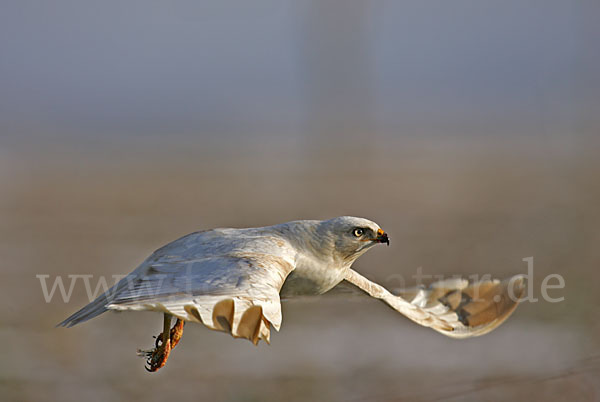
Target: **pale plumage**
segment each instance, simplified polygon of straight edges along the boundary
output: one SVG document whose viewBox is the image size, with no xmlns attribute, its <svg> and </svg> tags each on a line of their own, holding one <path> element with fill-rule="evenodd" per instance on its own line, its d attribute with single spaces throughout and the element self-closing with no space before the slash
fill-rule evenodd
<svg viewBox="0 0 600 402">
<path fill-rule="evenodd" d="M 508 282 L 493 281 L 471 285 L 464 281 L 447 281 L 429 288 L 393 295 L 381 286 L 371 282 L 350 268 L 355 260 L 375 244 L 389 242 L 387 235 L 377 224 L 362 218 L 341 217 L 325 221 L 296 221 L 268 227 L 243 229 L 216 229 L 187 235 L 157 250 L 136 269 L 107 292 L 58 325 L 69 327 L 94 317 L 108 310 L 148 310 L 164 312 L 170 323 L 170 314 L 184 321 L 199 322 L 212 329 L 228 332 L 235 337 L 247 338 L 256 344 L 260 339 L 269 342 L 271 326 L 279 330 L 281 323 L 280 293 L 287 296 L 324 293 L 345 279 L 372 296 L 380 299 L 415 322 L 432 328 L 446 335 L 460 338 L 484 334 L 499 325 L 514 309 L 523 286 L 522 280 L 518 278 L 510 283 L 517 289 L 508 298 Z M 168 356 L 168 351 L 161 365 L 151 365 L 155 369 L 162 367 Z M 478 289 L 477 298 L 473 297 L 473 289 Z M 165 335 L 169 328 L 165 320 Z M 151 357 L 157 359 L 155 349 Z"/>
<path fill-rule="evenodd" d="M 394 295 L 381 286 L 370 281 L 355 271 L 350 269 L 345 279 L 371 296 L 380 299 L 391 307 L 416 323 L 433 329 L 447 336 L 454 338 L 465 338 L 483 335 L 493 330 L 508 318 L 517 306 L 525 290 L 525 282 L 523 277 L 518 275 L 502 281 L 498 280 L 483 280 L 472 283 L 464 279 L 452 279 L 435 282 L 427 288 L 418 288 L 398 291 L 398 295 Z"/>
<path fill-rule="evenodd" d="M 235 336 L 246 337 L 256 342 L 260 339 L 269 341 L 269 324 L 278 330 L 281 323 L 281 312 L 279 298 L 279 290 L 287 276 L 295 266 L 295 251 L 291 244 L 280 234 L 259 229 L 216 229 L 208 231 L 193 233 L 177 240 L 157 250 L 135 270 L 103 295 L 61 323 L 62 326 L 73 326 L 108 310 L 149 310 L 165 312 L 187 321 L 201 322 L 209 328 L 231 332 Z M 245 327 L 240 329 L 243 314 L 252 306 L 260 307 L 261 318 L 254 321 L 260 327 L 249 332 Z M 214 313 L 216 305 L 219 314 Z"/>
</svg>

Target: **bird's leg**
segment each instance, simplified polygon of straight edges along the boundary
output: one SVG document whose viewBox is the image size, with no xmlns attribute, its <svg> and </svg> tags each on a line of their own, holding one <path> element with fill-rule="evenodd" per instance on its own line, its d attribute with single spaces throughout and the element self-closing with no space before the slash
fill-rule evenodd
<svg viewBox="0 0 600 402">
<path fill-rule="evenodd" d="M 175 325 L 170 330 L 170 335 L 171 347 L 172 349 L 176 347 L 176 346 L 179 342 L 182 336 L 185 323 L 186 322 L 178 318 L 176 321 Z"/>
<path fill-rule="evenodd" d="M 178 344 L 182 336 L 185 322 L 179 318 L 171 329 L 171 315 L 166 313 L 164 315 L 163 332 L 156 336 L 155 349 L 144 351 L 138 351 L 139 355 L 147 358 L 147 364 L 146 369 L 151 372 L 155 372 L 165 365 L 172 349 Z"/>
<path fill-rule="evenodd" d="M 171 315 L 166 313 L 164 314 L 163 331 L 157 337 L 154 350 L 142 351 L 138 352 L 139 355 L 147 357 L 147 363 L 146 370 L 150 372 L 155 372 L 165 365 L 172 348 L 171 346 L 170 333 Z"/>
</svg>

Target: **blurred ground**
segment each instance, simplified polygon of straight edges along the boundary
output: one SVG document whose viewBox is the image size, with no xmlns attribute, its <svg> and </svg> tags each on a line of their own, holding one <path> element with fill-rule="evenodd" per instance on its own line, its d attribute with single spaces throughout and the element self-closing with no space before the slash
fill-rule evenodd
<svg viewBox="0 0 600 402">
<path fill-rule="evenodd" d="M 0 331 L 4 363 L 0 368 L 0 392 L 5 400 L 108 401 L 198 399 L 225 401 L 278 400 L 497 400 L 596 400 L 600 398 L 599 292 L 600 233 L 598 144 L 593 139 L 565 144 L 532 137 L 500 142 L 482 139 L 393 140 L 344 146 L 278 142 L 259 144 L 241 141 L 232 147 L 206 143 L 157 144 L 121 142 L 118 148 L 100 144 L 90 152 L 68 144 L 41 143 L 36 147 L 5 146 L 0 155 L 0 250 L 1 254 Z M 398 286 L 398 273 L 411 285 L 418 266 L 427 274 L 490 274 L 501 277 L 527 271 L 523 258 L 535 257 L 533 287 L 540 302 L 523 304 L 503 326 L 485 337 L 460 342 L 412 324 L 375 301 L 334 296 L 285 303 L 282 331 L 273 334 L 271 346 L 257 346 L 190 324 L 165 370 L 151 376 L 143 370 L 143 361 L 135 356 L 136 348 L 150 346 L 162 323 L 158 314 L 107 314 L 73 329 L 54 328 L 55 324 L 87 302 L 83 284 L 75 285 L 70 303 L 64 303 L 58 295 L 45 304 L 37 275 L 93 274 L 100 275 L 126 274 L 156 248 L 184 234 L 211 227 L 268 225 L 294 219 L 321 219 L 345 214 L 363 216 L 378 222 L 391 236 L 391 246 L 376 248 L 356 262 L 357 270 L 389 287 Z M 540 286 L 544 276 L 556 272 L 565 278 L 566 288 L 550 290 L 550 296 L 566 298 L 560 304 L 541 301 Z"/>
<path fill-rule="evenodd" d="M 0 399 L 20 401 L 154 401 L 198 399 L 219 401 L 374 400 L 600 400 L 599 284 L 600 278 L 600 155 L 599 3 L 591 0 L 406 1 L 234 0 L 224 2 L 135 0 L 90 2 L 18 0 L 0 3 L 0 337 L 3 359 L 0 368 Z M 296 219 L 323 219 L 341 215 L 363 216 L 379 223 L 391 235 L 391 246 L 375 248 L 357 262 L 355 269 L 388 287 L 410 286 L 419 267 L 423 274 L 505 276 L 527 272 L 523 258 L 534 257 L 533 295 L 539 302 L 523 304 L 501 328 L 481 338 L 458 342 L 416 326 L 375 301 L 335 296 L 286 303 L 281 333 L 273 333 L 271 345 L 257 347 L 195 325 L 188 326 L 166 369 L 150 376 L 135 349 L 149 347 L 162 322 L 158 314 L 107 314 L 73 329 L 55 328 L 55 324 L 88 302 L 85 286 L 77 281 L 68 304 L 57 294 L 46 304 L 37 275 L 47 275 L 50 284 L 57 276 L 92 275 L 92 287 L 101 277 L 128 273 L 157 248 L 189 232 L 219 226 L 263 226 Z M 566 288 L 548 290 L 560 303 L 544 302 L 540 288 L 545 276 L 562 274 Z"/>
</svg>

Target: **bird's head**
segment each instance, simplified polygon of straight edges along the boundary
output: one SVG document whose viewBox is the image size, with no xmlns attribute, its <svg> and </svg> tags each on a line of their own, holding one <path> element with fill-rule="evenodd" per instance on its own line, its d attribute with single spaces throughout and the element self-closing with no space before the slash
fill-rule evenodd
<svg viewBox="0 0 600 402">
<path fill-rule="evenodd" d="M 363 218 L 343 216 L 320 222 L 317 232 L 321 234 L 323 240 L 327 240 L 332 246 L 337 257 L 345 261 L 352 262 L 370 248 L 376 244 L 385 243 L 389 246 L 389 237 L 377 224 L 369 220 Z"/>
</svg>

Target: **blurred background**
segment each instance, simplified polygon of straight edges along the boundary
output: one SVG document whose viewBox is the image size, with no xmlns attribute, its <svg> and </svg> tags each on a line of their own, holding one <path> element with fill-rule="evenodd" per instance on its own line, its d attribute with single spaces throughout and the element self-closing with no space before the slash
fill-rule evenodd
<svg viewBox="0 0 600 402">
<path fill-rule="evenodd" d="M 1 399 L 21 401 L 153 401 L 197 399 L 222 401 L 371 400 L 600 400 L 599 284 L 600 278 L 600 158 L 600 51 L 600 3 L 591 0 L 391 1 L 106 1 L 102 2 L 3 0 L 0 5 L 0 292 L 0 337 L 3 358 L 0 375 Z M 191 324 L 165 369 L 154 375 L 146 373 L 135 349 L 150 347 L 162 324 L 159 314 L 107 314 L 70 330 L 53 326 L 89 301 L 82 282 L 76 282 L 68 304 L 57 294 L 46 304 L 37 275 L 61 276 L 69 286 L 68 275 L 93 275 L 92 282 L 131 271 L 156 248 L 191 231 L 216 227 L 263 226 L 296 219 L 323 219 L 341 215 L 363 216 L 379 223 L 391 236 L 391 246 L 374 249 L 355 264 L 355 269 L 393 289 L 401 274 L 409 287 L 419 267 L 424 274 L 505 276 L 527 272 L 523 258 L 534 257 L 534 275 L 530 280 L 537 303 L 523 303 L 506 323 L 490 335 L 465 341 L 453 340 L 413 324 L 374 300 L 333 296 L 285 303 L 282 331 L 272 335 L 272 344 L 257 346 Z M 547 292 L 562 303 L 544 302 L 539 288 L 548 274 L 562 274 L 566 287 Z"/>
</svg>

